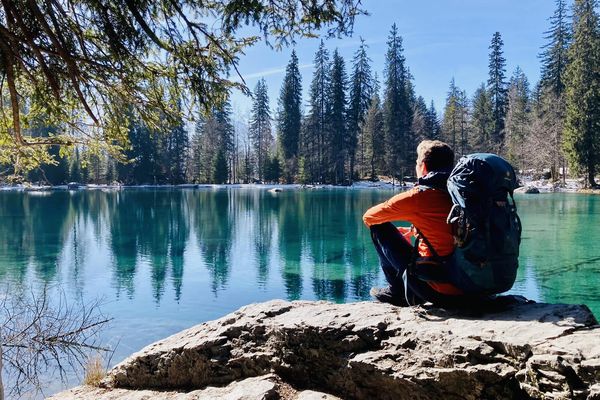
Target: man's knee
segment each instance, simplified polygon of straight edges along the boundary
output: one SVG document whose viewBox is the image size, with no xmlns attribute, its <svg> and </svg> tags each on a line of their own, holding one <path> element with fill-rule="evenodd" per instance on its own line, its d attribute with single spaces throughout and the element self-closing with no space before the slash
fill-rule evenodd
<svg viewBox="0 0 600 400">
<path fill-rule="evenodd" d="M 370 227 L 371 236 L 374 238 L 382 238 L 382 239 L 399 236 L 399 234 L 396 227 L 390 222 L 385 223 L 372 225 Z"/>
</svg>

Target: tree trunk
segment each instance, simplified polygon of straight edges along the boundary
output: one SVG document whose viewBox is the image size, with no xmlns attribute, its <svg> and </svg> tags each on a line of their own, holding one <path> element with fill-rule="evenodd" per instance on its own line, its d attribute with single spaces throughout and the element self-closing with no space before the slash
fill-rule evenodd
<svg viewBox="0 0 600 400">
<path fill-rule="evenodd" d="M 353 154 L 350 158 L 350 163 L 349 180 L 349 184 L 352 185 L 353 181 L 353 176 L 355 160 L 355 156 L 354 158 Z"/>
<path fill-rule="evenodd" d="M 374 181 L 375 181 L 375 164 L 374 157 L 372 154 L 370 162 L 371 172 L 371 180 Z"/>
<path fill-rule="evenodd" d="M 4 400 L 4 390 L 2 380 L 2 348 L 0 344 L 0 400 Z"/>
<path fill-rule="evenodd" d="M 591 165 L 588 166 L 588 181 L 591 189 L 596 187 L 595 176 L 595 169 L 594 165 L 590 163 Z"/>
</svg>

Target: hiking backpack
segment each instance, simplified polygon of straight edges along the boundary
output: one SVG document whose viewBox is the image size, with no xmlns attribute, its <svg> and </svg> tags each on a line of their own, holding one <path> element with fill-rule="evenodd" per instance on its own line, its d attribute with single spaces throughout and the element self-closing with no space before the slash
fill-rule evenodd
<svg viewBox="0 0 600 400">
<path fill-rule="evenodd" d="M 478 153 L 461 157 L 448 178 L 447 188 L 453 202 L 453 206 L 447 220 L 452 225 L 455 242 L 454 260 L 450 273 L 452 282 L 466 293 L 476 293 L 495 294 L 507 291 L 513 286 L 516 277 L 522 228 L 513 196 L 514 190 L 517 186 L 516 176 L 513 168 L 506 160 L 494 154 Z"/>
</svg>

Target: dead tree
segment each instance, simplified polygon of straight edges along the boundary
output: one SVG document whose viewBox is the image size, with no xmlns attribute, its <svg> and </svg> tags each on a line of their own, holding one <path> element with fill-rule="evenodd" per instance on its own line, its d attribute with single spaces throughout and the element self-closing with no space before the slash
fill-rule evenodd
<svg viewBox="0 0 600 400">
<path fill-rule="evenodd" d="M 59 289 L 44 287 L 38 295 L 32 290 L 19 295 L 0 295 L 0 372 L 3 363 L 7 380 L 6 393 L 9 397 L 18 397 L 29 391 L 42 392 L 42 375 L 49 373 L 57 373 L 64 382 L 66 374 L 71 371 L 81 371 L 91 352 L 105 352 L 109 350 L 99 343 L 99 332 L 111 320 L 101 315 L 99 301 L 85 304 L 82 300 L 74 302 L 67 301 L 66 294 Z M 0 381 L 0 400 L 4 398 Z"/>
</svg>

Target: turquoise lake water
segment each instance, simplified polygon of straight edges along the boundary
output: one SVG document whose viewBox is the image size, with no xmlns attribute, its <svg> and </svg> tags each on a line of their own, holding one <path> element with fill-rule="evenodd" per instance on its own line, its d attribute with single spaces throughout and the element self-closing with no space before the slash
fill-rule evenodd
<svg viewBox="0 0 600 400">
<path fill-rule="evenodd" d="M 230 188 L 226 189 L 128 189 L 117 191 L 0 192 L 0 288 L 10 296 L 23 291 L 39 291 L 45 285 L 63 290 L 70 298 L 102 299 L 102 311 L 114 319 L 102 338 L 105 344 L 116 347 L 113 364 L 150 343 L 198 323 L 217 318 L 246 304 L 273 299 L 322 299 L 339 302 L 367 300 L 370 287 L 384 284 L 376 256 L 361 218 L 366 209 L 394 194 L 391 190 L 350 189 L 286 190 L 277 194 L 254 188 Z M 600 197 L 580 194 L 518 195 L 517 203 L 524 228 L 518 279 L 512 291 L 538 301 L 586 304 L 600 317 Z"/>
</svg>

